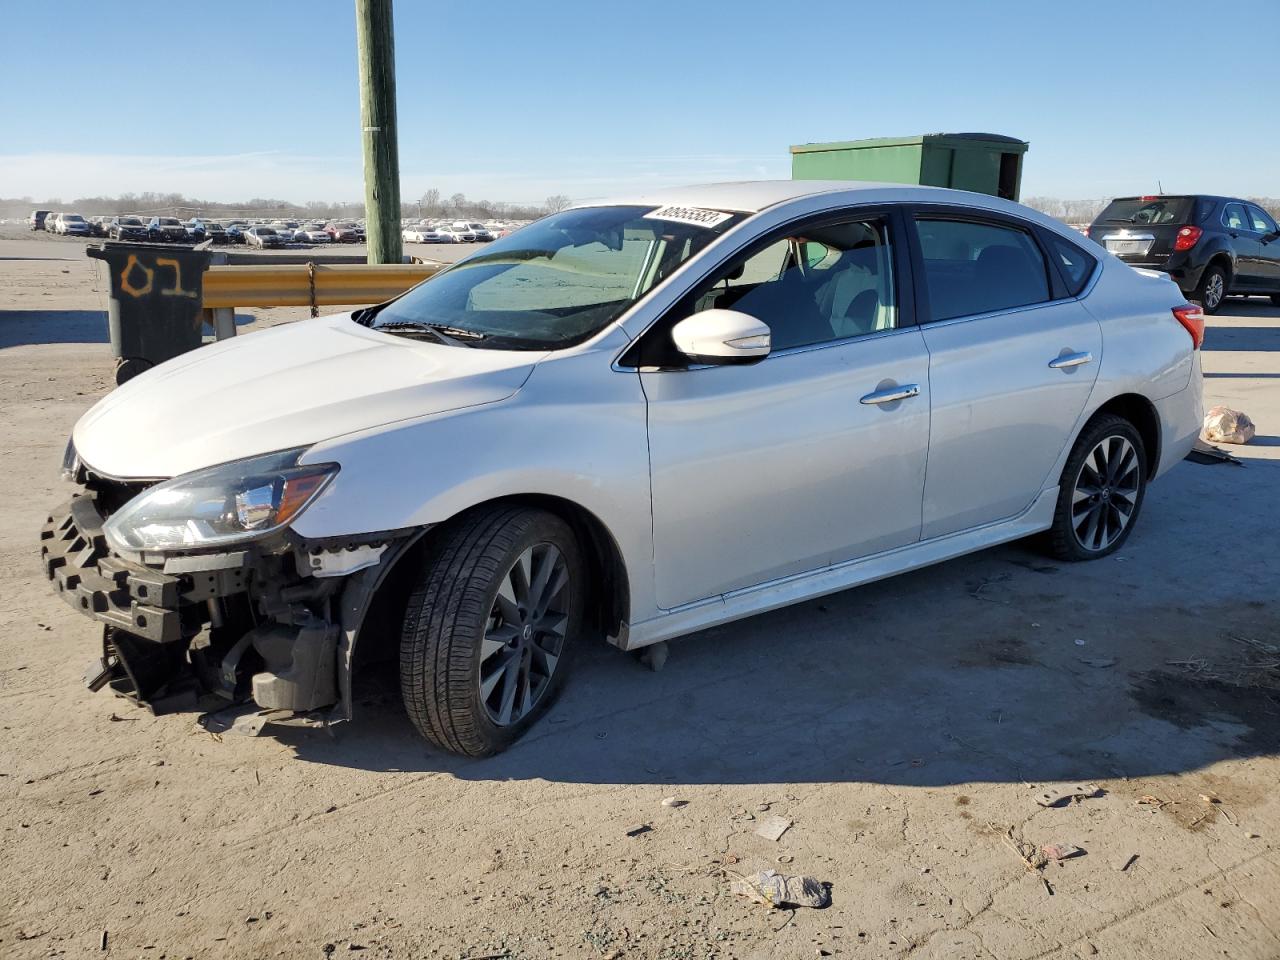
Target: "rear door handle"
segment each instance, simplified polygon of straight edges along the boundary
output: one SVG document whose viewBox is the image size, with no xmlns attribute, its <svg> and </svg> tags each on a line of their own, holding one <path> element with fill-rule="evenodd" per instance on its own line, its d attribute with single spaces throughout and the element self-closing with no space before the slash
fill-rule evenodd
<svg viewBox="0 0 1280 960">
<path fill-rule="evenodd" d="M 1048 366 L 1053 369 L 1061 369 L 1075 367 L 1092 362 L 1093 358 L 1091 352 L 1079 352 L 1062 355 L 1049 362 Z"/>
<path fill-rule="evenodd" d="M 860 404 L 884 404 L 915 397 L 919 395 L 919 388 L 917 384 L 905 384 L 875 391 L 860 398 Z"/>
</svg>

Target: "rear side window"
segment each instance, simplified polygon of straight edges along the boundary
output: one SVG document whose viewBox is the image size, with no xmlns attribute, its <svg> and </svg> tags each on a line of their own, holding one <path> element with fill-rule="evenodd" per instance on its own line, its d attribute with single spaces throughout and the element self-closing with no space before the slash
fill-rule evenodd
<svg viewBox="0 0 1280 960">
<path fill-rule="evenodd" d="M 930 306 L 930 320 L 937 321 L 987 313 L 1049 301 L 1050 293 L 1047 266 L 1039 248 L 1029 233 L 1012 227 L 978 222 L 919 218 L 917 223 Z"/>
<path fill-rule="evenodd" d="M 1055 234 L 1046 234 L 1045 237 L 1051 256 L 1055 261 L 1066 285 L 1068 296 L 1077 296 L 1083 290 L 1091 275 L 1097 262 L 1095 258 L 1075 244 Z"/>
</svg>

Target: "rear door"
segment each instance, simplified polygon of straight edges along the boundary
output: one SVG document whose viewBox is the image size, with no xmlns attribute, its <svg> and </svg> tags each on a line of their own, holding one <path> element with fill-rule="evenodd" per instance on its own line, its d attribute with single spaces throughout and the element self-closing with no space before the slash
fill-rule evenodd
<svg viewBox="0 0 1280 960">
<path fill-rule="evenodd" d="M 922 540 L 937 537 L 1014 517 L 1028 508 L 1045 485 L 1055 482 L 1049 473 L 1072 436 L 1096 379 L 1102 347 L 1101 326 L 1074 295 L 1083 291 L 1097 264 L 1086 251 L 1054 235 L 1052 252 L 1056 259 L 1071 258 L 1074 279 L 1068 287 L 1061 270 L 1049 262 L 1036 231 L 1024 222 L 976 211 L 958 213 L 952 208 L 916 211 L 913 259 L 921 329 L 930 356 L 931 436 L 922 515 Z"/>
</svg>

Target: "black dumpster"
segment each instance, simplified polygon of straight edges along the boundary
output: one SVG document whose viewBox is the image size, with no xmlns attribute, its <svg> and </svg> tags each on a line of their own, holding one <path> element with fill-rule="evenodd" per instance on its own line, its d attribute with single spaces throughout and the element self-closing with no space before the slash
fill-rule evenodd
<svg viewBox="0 0 1280 960">
<path fill-rule="evenodd" d="M 116 383 L 122 384 L 146 369 L 201 345 L 203 326 L 202 303 L 202 278 L 211 257 L 207 249 L 148 243 L 107 242 L 86 249 L 87 256 L 107 262 L 110 276 L 109 320 L 110 340 L 116 363 Z"/>
</svg>

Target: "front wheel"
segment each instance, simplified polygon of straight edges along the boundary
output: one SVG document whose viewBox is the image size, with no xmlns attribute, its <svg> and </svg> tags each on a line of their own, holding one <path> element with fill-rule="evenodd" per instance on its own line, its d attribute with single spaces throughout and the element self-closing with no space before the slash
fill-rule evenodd
<svg viewBox="0 0 1280 960">
<path fill-rule="evenodd" d="M 516 506 L 481 508 L 462 517 L 429 546 L 421 578 L 408 600 L 401 636 L 401 689 L 409 717 L 426 740 L 450 752 L 475 757 L 497 754 L 518 739 L 553 702 L 562 684 L 573 645 L 582 628 L 586 581 L 582 555 L 571 529 L 552 513 Z"/>
<path fill-rule="evenodd" d="M 1140 435 L 1130 422 L 1110 414 L 1097 417 L 1088 425 L 1076 443 L 1062 473 L 1054 519 L 1048 539 L 1051 552 L 1061 560 L 1074 561 L 1098 559 L 1116 551 L 1127 539 L 1139 514 L 1145 492 L 1147 473 L 1147 457 Z"/>
<path fill-rule="evenodd" d="M 1206 268 L 1194 293 L 1194 299 L 1200 303 L 1205 314 L 1215 314 L 1220 308 L 1227 295 L 1227 275 L 1225 270 L 1217 264 L 1212 264 Z"/>
</svg>

